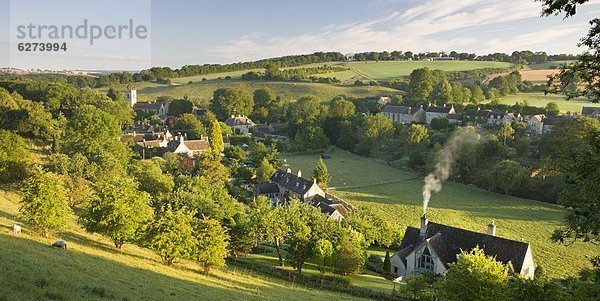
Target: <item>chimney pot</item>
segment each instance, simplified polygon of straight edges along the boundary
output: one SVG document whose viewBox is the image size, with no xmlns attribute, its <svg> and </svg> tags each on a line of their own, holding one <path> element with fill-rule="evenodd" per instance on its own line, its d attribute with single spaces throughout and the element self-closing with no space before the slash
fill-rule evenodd
<svg viewBox="0 0 600 301">
<path fill-rule="evenodd" d="M 492 236 L 496 236 L 496 226 L 494 221 L 492 221 L 487 227 L 487 234 Z"/>
<path fill-rule="evenodd" d="M 301 178 L 302 177 L 302 173 L 301 170 L 298 170 L 297 177 Z"/>
<path fill-rule="evenodd" d="M 291 174 L 291 169 L 289 168 L 287 168 L 286 172 L 289 174 Z"/>
<path fill-rule="evenodd" d="M 427 231 L 428 220 L 425 214 L 424 213 L 420 220 L 421 221 L 420 230 L 420 240 L 426 239 L 425 238 Z"/>
</svg>

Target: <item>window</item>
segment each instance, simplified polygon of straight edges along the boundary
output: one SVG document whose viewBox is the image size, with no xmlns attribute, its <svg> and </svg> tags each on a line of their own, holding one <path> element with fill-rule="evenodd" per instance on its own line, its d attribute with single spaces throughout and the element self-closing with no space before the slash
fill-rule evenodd
<svg viewBox="0 0 600 301">
<path fill-rule="evenodd" d="M 434 260 L 430 253 L 428 248 L 426 247 L 421 255 L 418 260 L 417 265 L 418 269 L 422 271 L 434 271 Z"/>
<path fill-rule="evenodd" d="M 397 266 L 393 266 L 394 273 L 397 274 L 398 274 L 398 267 Z"/>
</svg>

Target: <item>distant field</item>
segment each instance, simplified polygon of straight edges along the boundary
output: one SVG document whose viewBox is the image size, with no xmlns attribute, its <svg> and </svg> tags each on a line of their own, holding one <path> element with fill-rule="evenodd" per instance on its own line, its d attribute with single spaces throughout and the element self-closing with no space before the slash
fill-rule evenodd
<svg viewBox="0 0 600 301">
<path fill-rule="evenodd" d="M 148 250 L 131 245 L 126 245 L 120 250 L 115 249 L 107 239 L 101 236 L 86 233 L 72 220 L 64 233 L 58 237 L 67 240 L 69 249 L 65 251 L 49 246 L 56 238 L 45 238 L 31 234 L 28 228 L 24 227 L 24 233 L 15 237 L 10 230 L 14 223 L 22 224 L 18 217 L 18 194 L 0 189 L 0 300 L 259 300 L 279 300 L 284 296 L 289 300 L 365 300 L 347 295 L 296 286 L 286 282 L 263 277 L 252 273 L 241 273 L 235 268 L 228 268 L 222 271 L 216 271 L 211 275 L 201 275 L 199 265 L 187 260 L 170 267 L 163 265 L 159 260 L 158 256 Z"/>
<path fill-rule="evenodd" d="M 138 98 L 146 101 L 155 99 L 159 96 L 168 96 L 180 98 L 186 95 L 199 104 L 207 103 L 212 97 L 214 91 L 220 88 L 235 86 L 241 86 L 253 90 L 268 86 L 272 88 L 278 96 L 285 100 L 294 100 L 303 96 L 313 95 L 325 101 L 330 99 L 338 95 L 343 95 L 357 97 L 362 97 L 388 95 L 397 93 L 397 90 L 384 87 L 370 86 L 341 86 L 317 83 L 299 82 L 263 82 L 232 80 L 211 80 L 213 81 L 199 82 L 177 86 L 173 86 L 157 85 L 138 88 Z"/>
<path fill-rule="evenodd" d="M 499 101 L 504 104 L 513 105 L 517 102 L 527 101 L 531 106 L 541 107 L 545 107 L 548 102 L 555 102 L 558 104 L 560 111 L 564 113 L 568 111 L 581 113 L 582 106 L 587 106 L 600 107 L 600 103 L 594 103 L 590 102 L 583 98 L 575 99 L 567 101 L 564 97 L 560 95 L 553 94 L 543 95 L 545 94 L 540 92 L 538 93 L 521 93 L 514 95 L 508 95 L 500 98 Z"/>
<path fill-rule="evenodd" d="M 597 255 L 597 247 L 590 244 L 576 243 L 569 247 L 552 243 L 549 238 L 554 229 L 560 226 L 563 219 L 564 210 L 555 205 L 488 192 L 474 187 L 447 182 L 440 193 L 433 195 L 428 214 L 431 220 L 475 231 L 479 231 L 493 219 L 498 226 L 498 235 L 507 238 L 526 241 L 531 244 L 535 263 L 544 267 L 545 271 L 554 276 L 561 277 L 577 273 L 581 268 L 590 266 L 585 256 Z M 375 160 L 363 158 L 341 150 L 332 153 L 332 159 L 325 160 L 332 175 L 331 186 L 338 187 L 332 193 L 355 205 L 370 207 L 401 227 L 418 226 L 419 218 L 422 213 L 421 194 L 423 176 L 389 167 Z M 302 169 L 307 175 L 311 173 L 318 159 L 318 155 L 304 155 L 300 156 L 284 156 L 292 170 Z M 397 183 L 378 185 L 371 184 L 391 181 L 396 179 Z M 349 188 L 358 185 L 367 187 Z"/>
<path fill-rule="evenodd" d="M 540 69 L 538 70 L 525 70 L 519 71 L 523 80 L 528 80 L 535 84 L 544 84 L 548 82 L 548 76 L 553 75 L 559 72 L 559 70 L 555 69 Z"/>
<path fill-rule="evenodd" d="M 567 64 L 574 62 L 575 61 L 571 61 L 567 60 L 568 61 L 551 61 L 540 64 L 528 65 L 527 64 L 526 69 L 536 70 L 545 69 L 551 69 L 551 66 L 555 66 L 558 67 L 562 65 Z"/>
</svg>

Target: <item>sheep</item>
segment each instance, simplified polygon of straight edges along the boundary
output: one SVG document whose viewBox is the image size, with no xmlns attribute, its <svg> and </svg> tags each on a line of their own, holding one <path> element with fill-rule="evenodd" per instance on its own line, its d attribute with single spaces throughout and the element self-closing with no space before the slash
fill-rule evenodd
<svg viewBox="0 0 600 301">
<path fill-rule="evenodd" d="M 13 224 L 13 234 L 16 235 L 22 232 L 22 230 L 21 226 L 15 224 L 14 226 Z"/>
<path fill-rule="evenodd" d="M 67 242 L 64 240 L 58 240 L 51 245 L 54 247 L 56 247 L 61 248 L 65 250 L 67 250 Z"/>
</svg>

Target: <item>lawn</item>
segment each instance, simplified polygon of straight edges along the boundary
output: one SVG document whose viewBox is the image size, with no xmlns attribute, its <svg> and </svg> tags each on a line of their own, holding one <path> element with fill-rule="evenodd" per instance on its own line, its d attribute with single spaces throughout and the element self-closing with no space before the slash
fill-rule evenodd
<svg viewBox="0 0 600 301">
<path fill-rule="evenodd" d="M 531 244 L 536 265 L 541 265 L 551 275 L 558 277 L 573 275 L 582 268 L 590 266 L 585 256 L 598 255 L 598 248 L 590 244 L 576 243 L 568 247 L 552 243 L 549 239 L 554 229 L 560 226 L 565 213 L 563 209 L 555 205 L 493 193 L 470 186 L 447 182 L 440 193 L 433 195 L 428 213 L 430 220 L 479 232 L 493 219 L 498 227 L 498 236 L 526 241 Z M 332 158 L 325 161 L 332 176 L 331 186 L 336 188 L 330 192 L 354 205 L 368 207 L 381 214 L 400 227 L 412 226 L 419 227 L 419 218 L 422 214 L 421 194 L 422 190 L 422 176 L 389 167 L 375 160 L 363 158 L 341 150 L 332 153 Z M 292 170 L 302 169 L 305 174 L 310 174 L 318 159 L 318 155 L 284 156 Z M 378 185 L 373 183 L 385 183 L 394 180 L 398 182 Z"/>
<path fill-rule="evenodd" d="M 521 93 L 514 95 L 508 95 L 500 98 L 499 101 L 503 104 L 513 105 L 517 102 L 523 103 L 523 101 L 527 101 L 530 106 L 541 107 L 545 107 L 548 102 L 556 102 L 558 105 L 561 112 L 566 113 L 567 111 L 581 113 L 582 106 L 587 106 L 600 107 L 600 103 L 593 103 L 583 98 L 567 100 L 561 95 L 551 94 L 545 95 L 541 92 L 536 93 Z"/>
<path fill-rule="evenodd" d="M 185 261 L 170 267 L 163 265 L 155 254 L 148 250 L 131 245 L 125 245 L 122 250 L 116 250 L 106 238 L 86 233 L 72 219 L 66 230 L 59 236 L 68 242 L 68 251 L 49 247 L 56 237 L 45 238 L 35 235 L 24 225 L 22 234 L 14 237 L 9 229 L 16 223 L 22 224 L 18 218 L 18 197 L 17 193 L 0 190 L 0 272 L 0 300 L 280 300 L 283 295 L 290 300 L 365 300 L 342 294 L 299 287 L 286 282 L 262 277 L 252 273 L 241 273 L 235 268 L 214 271 L 213 275 L 204 275 L 199 273 L 200 268 L 196 263 Z"/>
</svg>

